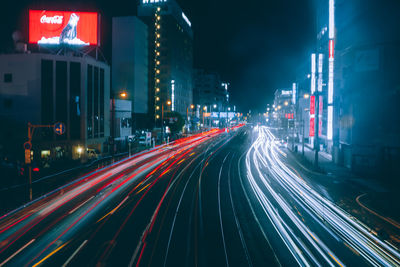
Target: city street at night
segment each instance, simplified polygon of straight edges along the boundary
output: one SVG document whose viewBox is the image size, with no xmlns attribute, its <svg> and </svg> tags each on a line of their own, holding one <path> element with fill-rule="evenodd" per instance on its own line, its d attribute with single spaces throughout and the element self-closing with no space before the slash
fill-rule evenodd
<svg viewBox="0 0 400 267">
<path fill-rule="evenodd" d="M 400 266 L 400 41 L 400 0 L 254 0 L 248 1 L 226 0 L 67 0 L 5 0 L 0 11 L 0 198 L 0 267 L 77 266 L 219 267 L 224 266 Z"/>
<path fill-rule="evenodd" d="M 265 127 L 241 127 L 230 133 L 215 131 L 150 151 L 115 164 L 78 181 L 66 188 L 62 188 L 41 200 L 1 218 L 1 264 L 57 265 L 80 264 L 87 265 L 106 264 L 131 265 L 202 266 L 258 266 L 266 262 L 277 265 L 366 265 L 399 265 L 400 254 L 390 243 L 381 240 L 365 225 L 318 192 L 318 184 L 311 184 L 312 176 L 305 181 L 287 161 L 287 152 L 279 148 L 271 131 Z"/>
</svg>

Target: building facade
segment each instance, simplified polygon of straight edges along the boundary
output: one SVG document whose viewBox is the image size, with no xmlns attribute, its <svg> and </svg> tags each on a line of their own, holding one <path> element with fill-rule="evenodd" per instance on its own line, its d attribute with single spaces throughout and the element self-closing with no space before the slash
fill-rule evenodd
<svg viewBox="0 0 400 267">
<path fill-rule="evenodd" d="M 398 104 L 400 83 L 397 74 L 400 70 L 400 34 L 400 27 L 397 21 L 397 15 L 400 5 L 397 1 L 383 1 L 373 0 L 366 3 L 362 1 L 329 0 L 316 2 L 318 18 L 317 22 L 318 32 L 316 53 L 322 53 L 324 58 L 323 81 L 324 91 L 329 95 L 325 96 L 327 111 L 324 115 L 327 119 L 325 124 L 329 127 L 329 101 L 332 100 L 333 125 L 332 132 L 332 150 L 333 158 L 336 162 L 354 170 L 368 172 L 385 170 L 394 170 L 400 154 L 400 124 L 398 116 L 392 116 L 400 112 Z M 327 126 L 327 138 L 329 132 Z"/>
<path fill-rule="evenodd" d="M 168 111 L 175 111 L 185 116 L 188 108 L 193 104 L 193 87 L 192 83 L 193 69 L 193 34 L 190 21 L 179 6 L 174 0 L 164 1 L 153 1 L 141 0 L 138 10 L 138 16 L 148 25 L 149 61 L 149 110 L 155 126 L 160 127 L 163 110 Z"/>
<path fill-rule="evenodd" d="M 14 54 L 0 55 L 0 68 L 1 72 L 0 89 L 0 115 L 3 120 L 10 121 L 25 130 L 28 122 L 37 125 L 52 125 L 56 122 L 63 122 L 66 126 L 66 134 L 59 136 L 54 134 L 52 129 L 37 130 L 33 138 L 34 159 L 40 157 L 83 159 L 87 157 L 87 148 L 101 152 L 107 151 L 107 139 L 110 134 L 110 100 L 110 69 L 108 65 L 89 57 L 82 57 L 34 53 Z M 27 141 L 26 130 L 19 135 L 17 130 L 15 136 L 8 136 L 16 141 L 16 151 L 22 151 L 21 142 Z M 2 140 L 7 143 L 12 140 Z"/>
<path fill-rule="evenodd" d="M 122 91 L 127 93 L 127 100 L 130 100 L 132 104 L 132 125 L 133 129 L 144 129 L 150 127 L 148 123 L 149 99 L 149 89 L 148 74 L 149 70 L 148 28 L 141 20 L 133 16 L 125 17 L 114 17 L 112 24 L 112 66 L 111 70 L 112 76 L 112 93 L 115 97 Z"/>
<path fill-rule="evenodd" d="M 202 107 L 206 106 L 209 111 L 221 112 L 226 111 L 229 103 L 229 95 L 228 88 L 229 84 L 222 81 L 220 77 L 217 73 L 210 73 L 200 69 L 194 70 L 194 79 L 193 100 L 195 104 Z"/>
</svg>

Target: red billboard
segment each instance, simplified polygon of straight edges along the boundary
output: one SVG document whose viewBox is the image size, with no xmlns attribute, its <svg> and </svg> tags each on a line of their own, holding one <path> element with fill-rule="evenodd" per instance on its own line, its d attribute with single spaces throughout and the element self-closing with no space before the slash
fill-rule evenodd
<svg viewBox="0 0 400 267">
<path fill-rule="evenodd" d="M 33 43 L 41 45 L 57 45 L 61 44 L 70 45 L 98 45 L 98 14 L 94 12 L 77 12 L 57 11 L 35 10 L 29 10 L 29 43 Z"/>
<path fill-rule="evenodd" d="M 313 118 L 310 118 L 310 126 L 309 124 L 310 128 L 309 131 L 309 135 L 310 137 L 314 137 L 315 135 L 315 118 L 311 117 Z"/>
<path fill-rule="evenodd" d="M 314 115 L 315 113 L 315 97 L 313 94 L 310 98 L 310 115 Z"/>
</svg>

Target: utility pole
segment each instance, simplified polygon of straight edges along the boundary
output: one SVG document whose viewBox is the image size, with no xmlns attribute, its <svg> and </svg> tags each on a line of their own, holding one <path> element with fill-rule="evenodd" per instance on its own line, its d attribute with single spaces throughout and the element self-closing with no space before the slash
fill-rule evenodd
<svg viewBox="0 0 400 267">
<path fill-rule="evenodd" d="M 319 92 L 317 91 L 315 91 L 315 138 L 314 142 L 315 152 L 315 161 L 314 159 L 315 168 L 318 168 L 318 162 L 319 144 L 319 108 L 320 105 L 319 100 Z"/>
</svg>

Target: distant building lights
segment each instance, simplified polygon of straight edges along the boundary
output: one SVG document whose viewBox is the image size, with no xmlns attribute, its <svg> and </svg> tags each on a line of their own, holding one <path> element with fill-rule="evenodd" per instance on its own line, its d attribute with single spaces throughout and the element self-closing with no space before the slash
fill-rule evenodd
<svg viewBox="0 0 400 267">
<path fill-rule="evenodd" d="M 142 0 L 142 4 L 154 4 L 167 2 L 167 0 Z M 158 10 L 159 8 L 158 6 L 157 10 L 160 11 Z"/>
<path fill-rule="evenodd" d="M 171 80 L 171 97 L 172 106 L 171 108 L 173 112 L 175 109 L 175 81 L 173 80 Z"/>
<path fill-rule="evenodd" d="M 189 26 L 190 28 L 191 26 L 191 22 L 190 21 L 184 13 L 182 11 L 182 17 Z"/>
<path fill-rule="evenodd" d="M 295 104 L 296 104 L 297 92 L 297 84 L 295 83 L 293 83 L 292 88 L 292 103 Z"/>
<path fill-rule="evenodd" d="M 321 52 L 318 57 L 318 89 L 317 87 L 318 91 L 318 92 L 322 92 L 323 73 L 323 60 L 324 56 Z"/>
<path fill-rule="evenodd" d="M 328 114 L 327 137 L 328 140 L 332 140 L 333 136 L 333 106 L 328 106 Z"/>
<path fill-rule="evenodd" d="M 316 54 L 313 53 L 311 56 L 311 94 L 314 94 L 315 90 L 316 74 Z"/>
</svg>

